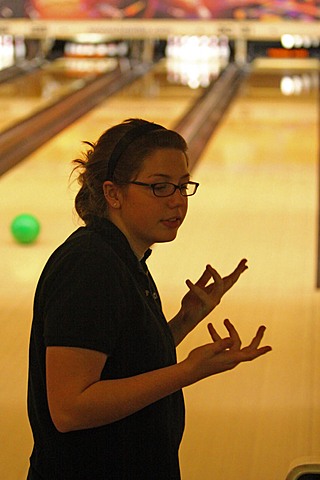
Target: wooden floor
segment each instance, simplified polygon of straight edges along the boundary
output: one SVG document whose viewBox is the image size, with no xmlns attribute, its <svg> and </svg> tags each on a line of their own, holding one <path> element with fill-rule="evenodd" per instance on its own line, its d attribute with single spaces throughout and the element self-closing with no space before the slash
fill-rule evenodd
<svg viewBox="0 0 320 480">
<path fill-rule="evenodd" d="M 185 278 L 195 280 L 209 261 L 223 274 L 229 273 L 242 257 L 248 258 L 249 269 L 210 318 L 221 332 L 223 319 L 227 317 L 237 324 L 246 343 L 260 323 L 267 325 L 266 342 L 273 346 L 273 352 L 251 364 L 243 365 L 236 370 L 204 381 L 186 389 L 187 423 L 181 450 L 182 480 L 284 480 L 291 463 L 302 457 L 320 457 L 320 292 L 315 289 L 317 252 L 318 196 L 318 97 L 316 87 L 299 95 L 282 96 L 279 88 L 282 71 L 260 62 L 247 81 L 197 164 L 192 177 L 201 183 L 198 195 L 190 199 L 189 214 L 175 243 L 155 246 L 149 265 L 157 281 L 168 318 L 174 314 L 185 291 Z M 125 118 L 138 116 L 171 126 L 182 116 L 198 92 L 166 84 L 163 72 L 158 71 L 112 98 L 58 136 L 0 179 L 0 227 L 1 329 L 0 352 L 2 368 L 0 378 L 0 479 L 21 480 L 25 478 L 32 441 L 26 414 L 27 354 L 33 295 L 37 279 L 49 254 L 78 224 L 71 209 L 76 185 L 68 186 L 70 162 L 81 150 L 81 140 L 95 140 L 103 130 Z M 10 221 L 15 215 L 25 211 L 35 214 L 41 220 L 42 232 L 38 243 L 25 247 L 14 243 L 9 232 Z M 183 359 L 192 348 L 209 340 L 204 324 L 190 335 L 179 348 L 179 357 Z M 290 78 L 315 78 L 315 65 L 307 63 L 286 70 Z"/>
</svg>

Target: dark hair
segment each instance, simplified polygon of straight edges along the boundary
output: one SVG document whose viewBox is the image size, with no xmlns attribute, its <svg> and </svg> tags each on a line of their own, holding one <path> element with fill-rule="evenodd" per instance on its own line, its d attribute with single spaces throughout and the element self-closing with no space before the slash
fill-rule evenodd
<svg viewBox="0 0 320 480">
<path fill-rule="evenodd" d="M 81 187 L 75 199 L 75 209 L 82 220 L 88 225 L 92 220 L 94 216 L 103 217 L 108 217 L 108 209 L 103 190 L 103 183 L 108 179 L 109 161 L 116 147 L 121 143 L 125 144 L 125 150 L 121 152 L 112 171 L 112 181 L 120 185 L 125 184 L 134 179 L 141 169 L 144 161 L 155 150 L 170 148 L 178 149 L 187 155 L 187 144 L 181 135 L 174 131 L 141 119 L 127 119 L 122 123 L 112 127 L 104 132 L 96 143 L 83 142 L 90 147 L 83 155 L 83 158 L 73 160 L 75 167 L 73 171 L 79 171 L 78 182 Z M 124 138 L 127 134 L 131 141 L 127 146 Z M 134 129 L 138 131 L 138 136 L 132 135 Z"/>
</svg>

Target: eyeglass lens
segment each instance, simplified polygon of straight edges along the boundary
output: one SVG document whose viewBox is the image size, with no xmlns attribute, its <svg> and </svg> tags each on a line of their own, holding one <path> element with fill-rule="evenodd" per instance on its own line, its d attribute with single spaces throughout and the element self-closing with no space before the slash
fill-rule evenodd
<svg viewBox="0 0 320 480">
<path fill-rule="evenodd" d="M 177 187 L 180 191 L 181 195 L 186 196 L 190 196 L 194 194 L 197 188 L 197 184 L 189 183 L 182 184 L 181 186 L 177 186 L 171 183 L 158 183 L 153 185 L 153 190 L 155 195 L 158 196 L 170 196 L 176 191 Z"/>
</svg>

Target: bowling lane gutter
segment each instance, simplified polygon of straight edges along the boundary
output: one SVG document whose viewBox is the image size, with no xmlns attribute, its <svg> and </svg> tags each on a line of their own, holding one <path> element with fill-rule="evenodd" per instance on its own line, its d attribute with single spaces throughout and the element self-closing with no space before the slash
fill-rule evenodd
<svg viewBox="0 0 320 480">
<path fill-rule="evenodd" d="M 40 68 L 43 64 L 48 62 L 42 60 L 34 59 L 32 60 L 27 60 L 18 64 L 5 69 L 0 71 L 0 84 L 14 79 L 19 76 L 24 75 Z"/>
<path fill-rule="evenodd" d="M 241 67 L 235 64 L 231 63 L 211 85 L 200 98 L 191 108 L 188 113 L 174 128 L 186 139 L 189 146 L 190 169 L 192 169 L 199 159 L 203 150 L 220 122 L 242 83 L 249 74 L 250 70 L 248 64 Z"/>
<path fill-rule="evenodd" d="M 81 89 L 66 96 L 46 108 L 23 120 L 18 124 L 6 130 L 0 134 L 0 176 L 17 164 L 34 151 L 76 120 L 95 107 L 109 96 L 111 96 L 125 86 L 143 75 L 152 68 L 153 64 L 149 63 L 130 62 L 128 59 L 122 59 L 118 67 L 115 71 L 99 77 Z"/>
<path fill-rule="evenodd" d="M 0 175 L 3 174 L 77 119 L 96 106 L 102 101 L 139 77 L 144 75 L 154 65 L 141 63 L 133 65 L 126 63 L 124 67 L 110 74 L 100 77 L 79 91 L 74 93 L 26 119 L 19 124 L 3 132 L 0 136 Z M 187 113 L 174 127 L 187 141 L 189 145 L 190 168 L 193 168 L 236 93 L 241 83 L 248 73 L 248 68 L 230 64 L 191 107 Z"/>
</svg>

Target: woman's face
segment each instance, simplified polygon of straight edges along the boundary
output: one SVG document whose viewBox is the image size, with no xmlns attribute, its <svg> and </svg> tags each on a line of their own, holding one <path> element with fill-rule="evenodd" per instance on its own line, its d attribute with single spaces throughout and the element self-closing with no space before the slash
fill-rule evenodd
<svg viewBox="0 0 320 480">
<path fill-rule="evenodd" d="M 182 196 L 178 188 L 172 196 L 160 197 L 155 196 L 151 188 L 139 185 L 129 184 L 121 196 L 120 207 L 117 211 L 117 218 L 115 222 L 127 237 L 130 244 L 137 255 L 142 256 L 152 244 L 172 241 L 176 236 L 179 228 L 187 214 L 188 201 L 187 197 Z M 156 150 L 144 161 L 142 169 L 134 180 L 150 184 L 162 182 L 169 182 L 179 185 L 189 181 L 190 177 L 185 154 L 179 150 L 170 148 Z"/>
</svg>

